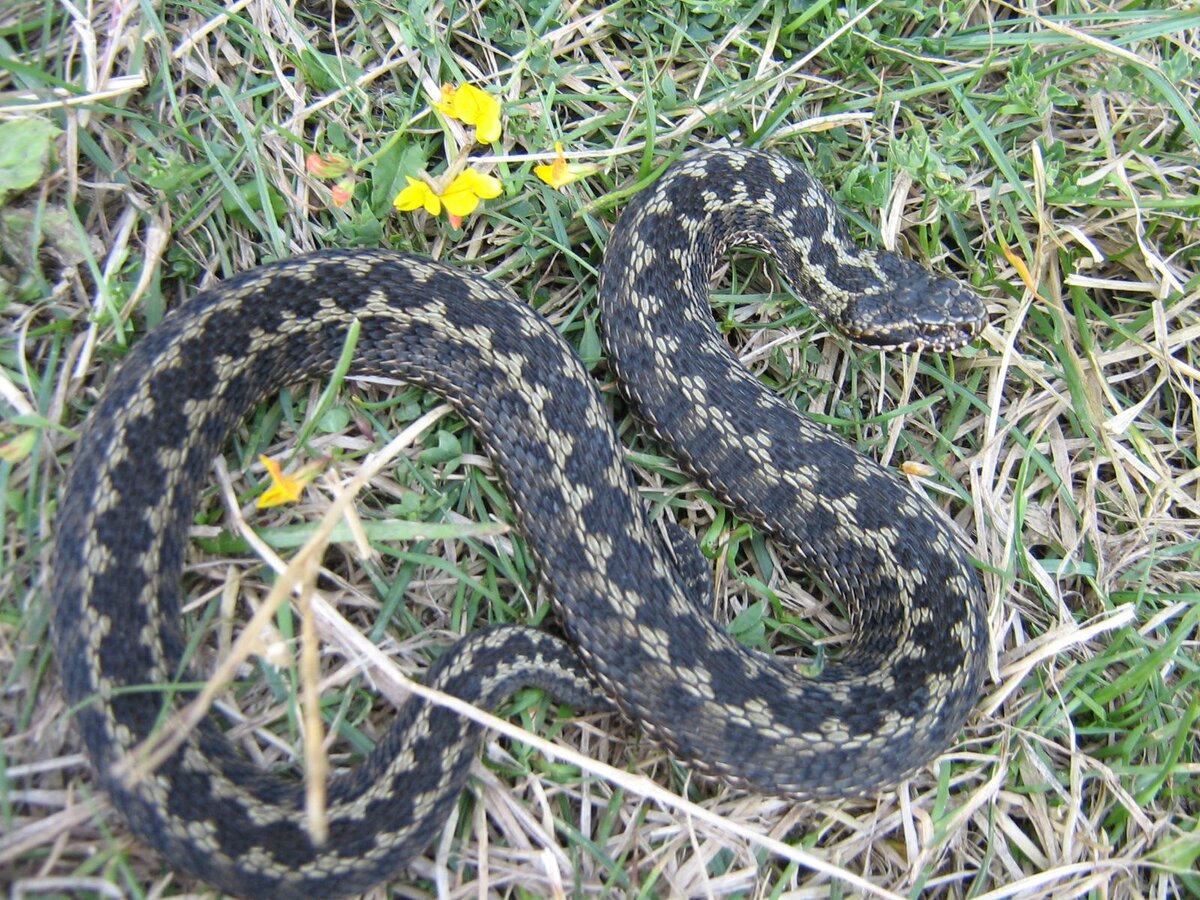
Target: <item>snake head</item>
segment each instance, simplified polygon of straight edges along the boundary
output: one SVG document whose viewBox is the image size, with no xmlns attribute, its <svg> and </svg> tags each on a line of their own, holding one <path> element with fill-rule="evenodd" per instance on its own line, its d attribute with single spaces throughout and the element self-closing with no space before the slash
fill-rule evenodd
<svg viewBox="0 0 1200 900">
<path fill-rule="evenodd" d="M 983 301 L 971 288 L 954 279 L 932 273 L 915 262 L 887 253 L 876 256 L 876 264 L 888 288 L 855 295 L 839 319 L 838 326 L 850 339 L 865 346 L 882 349 L 930 349 L 938 352 L 956 349 L 968 343 L 978 335 L 985 321 L 986 311 Z"/>
</svg>

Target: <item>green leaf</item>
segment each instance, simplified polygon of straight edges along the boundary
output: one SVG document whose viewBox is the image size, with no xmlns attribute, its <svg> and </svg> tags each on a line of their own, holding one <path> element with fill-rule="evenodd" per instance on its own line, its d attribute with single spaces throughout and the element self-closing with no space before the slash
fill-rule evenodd
<svg viewBox="0 0 1200 900">
<path fill-rule="evenodd" d="M 753 603 L 737 614 L 727 627 L 728 633 L 737 638 L 743 643 L 753 646 L 760 646 L 765 639 L 765 626 L 764 619 L 767 607 L 765 601 L 760 600 Z"/>
<path fill-rule="evenodd" d="M 417 145 L 397 140 L 377 156 L 369 171 L 371 182 L 371 207 L 377 216 L 383 217 L 390 213 L 393 199 L 406 184 L 405 176 L 417 177 L 425 170 L 427 162 L 426 153 Z"/>
<path fill-rule="evenodd" d="M 23 118 L 0 124 L 0 202 L 6 200 L 9 194 L 30 188 L 45 176 L 52 160 L 54 139 L 60 130 L 51 122 L 38 118 Z"/>
<path fill-rule="evenodd" d="M 351 419 L 350 411 L 344 406 L 334 406 L 324 412 L 317 425 L 318 430 L 325 434 L 339 433 L 347 428 Z"/>
<path fill-rule="evenodd" d="M 418 456 L 418 460 L 424 465 L 435 465 L 451 461 L 461 456 L 463 451 L 459 439 L 449 431 L 439 430 L 437 434 L 437 447 L 424 449 Z"/>
</svg>

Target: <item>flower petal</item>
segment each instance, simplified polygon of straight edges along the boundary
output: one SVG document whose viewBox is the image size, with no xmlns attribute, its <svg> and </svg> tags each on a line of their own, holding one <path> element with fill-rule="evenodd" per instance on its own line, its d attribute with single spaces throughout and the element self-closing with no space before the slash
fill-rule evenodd
<svg viewBox="0 0 1200 900">
<path fill-rule="evenodd" d="M 271 481 L 271 486 L 258 497 L 256 504 L 259 509 L 277 506 L 286 503 L 297 502 L 307 481 L 284 474 L 278 462 L 264 455 L 260 455 L 259 459 L 266 468 Z"/>
<path fill-rule="evenodd" d="M 471 189 L 476 195 L 483 199 L 492 199 L 499 196 L 502 192 L 502 183 L 496 178 L 478 171 L 472 168 L 467 168 L 459 178 L 465 178 Z"/>
<path fill-rule="evenodd" d="M 500 138 L 501 132 L 501 121 L 498 114 L 494 117 L 485 117 L 480 119 L 476 125 L 476 138 L 480 143 L 491 144 L 495 142 Z"/>
<path fill-rule="evenodd" d="M 441 99 L 433 103 L 434 108 L 445 115 L 452 118 L 459 118 L 454 105 L 455 96 L 457 92 L 454 86 L 444 82 L 441 87 Z"/>
<path fill-rule="evenodd" d="M 408 186 L 399 192 L 393 201 L 393 205 L 397 210 L 405 212 L 412 211 L 423 207 L 430 215 L 438 215 L 441 210 L 441 200 L 424 181 L 405 175 Z"/>
<path fill-rule="evenodd" d="M 563 154 L 563 145 L 559 142 L 555 142 L 555 158 L 551 164 L 534 166 L 534 174 L 543 181 L 556 189 L 561 188 L 596 172 L 599 167 L 593 164 L 582 164 L 568 163 Z"/>
<path fill-rule="evenodd" d="M 480 172 L 472 168 L 468 168 L 455 177 L 441 197 L 448 213 L 453 216 L 464 217 L 470 214 L 478 207 L 480 199 L 489 199 L 499 196 L 502 191 L 502 185 L 498 179 Z"/>
<path fill-rule="evenodd" d="M 355 180 L 353 176 L 343 179 L 333 186 L 331 190 L 331 198 L 334 205 L 339 208 L 343 207 L 349 202 L 353 195 Z"/>
<path fill-rule="evenodd" d="M 476 139 L 483 143 L 492 143 L 499 138 L 501 131 L 500 103 L 488 93 L 469 83 L 465 83 L 457 87 L 447 84 L 442 84 L 442 99 L 433 104 L 434 108 L 446 115 L 476 127 Z"/>
<path fill-rule="evenodd" d="M 457 176 L 441 197 L 448 214 L 459 217 L 464 217 L 470 214 L 478 207 L 480 199 L 478 194 L 473 191 L 469 178 L 464 178 L 465 173 Z"/>
<path fill-rule="evenodd" d="M 335 179 L 343 177 L 350 171 L 351 166 L 349 160 L 342 156 L 335 154 L 329 154 L 323 155 L 316 152 L 311 152 L 306 156 L 305 163 L 306 169 L 309 173 L 321 178 Z"/>
<path fill-rule="evenodd" d="M 460 117 L 466 124 L 477 125 L 484 121 L 494 119 L 498 125 L 500 114 L 500 105 L 498 101 L 486 92 L 468 83 L 461 86 L 456 93 L 456 105 Z"/>
</svg>

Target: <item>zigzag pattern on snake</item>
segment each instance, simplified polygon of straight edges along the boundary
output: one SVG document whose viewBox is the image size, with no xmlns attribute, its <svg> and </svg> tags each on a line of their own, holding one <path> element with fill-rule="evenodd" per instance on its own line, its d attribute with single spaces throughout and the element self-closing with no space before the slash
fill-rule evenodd
<svg viewBox="0 0 1200 900">
<path fill-rule="evenodd" d="M 710 274 L 724 248 L 747 241 L 768 248 L 805 299 L 860 340 L 886 345 L 957 346 L 978 332 L 984 309 L 972 292 L 898 258 L 855 249 L 826 193 L 795 162 L 751 150 L 691 155 L 630 204 L 613 234 L 602 271 L 602 319 L 609 361 L 631 405 L 688 470 L 743 516 L 787 545 L 849 604 L 853 645 L 815 677 L 802 677 L 787 660 L 749 651 L 701 611 L 709 575 L 695 545 L 677 536 L 664 545 L 641 503 L 598 388 L 554 328 L 505 289 L 438 263 L 387 251 L 329 251 L 259 268 L 230 279 L 184 303 L 134 347 L 94 408 L 71 470 L 59 515 L 51 591 L 56 650 L 65 690 L 101 785 L 136 832 L 172 863 L 233 894 L 307 898 L 360 891 L 398 872 L 436 834 L 465 781 L 478 730 L 457 716 L 415 698 L 402 705 L 394 728 L 356 769 L 329 784 L 330 841 L 315 846 L 304 827 L 300 786 L 252 766 L 208 720 L 163 765 L 138 781 L 113 772 L 177 702 L 162 686 L 193 679 L 181 670 L 180 583 L 190 518 L 208 466 L 253 404 L 290 382 L 330 372 L 353 320 L 362 325 L 351 373 L 395 376 L 448 399 L 478 432 L 500 476 L 568 639 L 513 626 L 474 633 L 448 650 L 428 672 L 428 684 L 487 707 L 522 685 L 538 685 L 583 708 L 600 704 L 594 686 L 683 760 L 758 791 L 824 798 L 875 791 L 913 771 L 954 738 L 979 692 L 986 646 L 984 600 L 966 553 L 944 519 L 919 495 L 775 398 L 741 367 L 717 334 L 706 305 Z"/>
</svg>

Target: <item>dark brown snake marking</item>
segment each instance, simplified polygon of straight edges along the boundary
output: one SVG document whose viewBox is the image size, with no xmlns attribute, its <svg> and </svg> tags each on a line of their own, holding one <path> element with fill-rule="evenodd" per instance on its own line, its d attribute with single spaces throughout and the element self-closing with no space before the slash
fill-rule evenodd
<svg viewBox="0 0 1200 900">
<path fill-rule="evenodd" d="M 770 248 L 785 275 L 834 323 L 875 344 L 956 346 L 979 330 L 983 305 L 968 290 L 890 255 L 865 253 L 850 243 L 829 198 L 798 165 L 768 153 L 729 151 L 689 156 L 625 211 L 606 252 L 601 291 L 609 358 L 631 403 L 691 472 L 738 512 L 785 543 L 848 601 L 855 635 L 852 647 L 814 678 L 801 677 L 786 661 L 747 650 L 698 609 L 709 574 L 694 545 L 676 535 L 668 548 L 650 527 L 598 389 L 570 349 L 544 320 L 502 287 L 428 260 L 382 251 L 330 251 L 254 269 L 192 298 L 136 345 L 97 403 L 79 446 L 59 514 L 52 588 L 56 649 L 64 685 L 101 785 L 138 834 L 176 865 L 235 895 L 308 898 L 360 891 L 397 873 L 436 833 L 463 785 L 479 731 L 456 715 L 415 698 L 400 707 L 396 725 L 362 764 L 329 785 L 330 841 L 316 847 L 303 827 L 301 787 L 251 765 L 208 720 L 164 764 L 139 782 L 116 776 L 113 770 L 175 705 L 164 685 L 193 679 L 178 667 L 185 648 L 178 619 L 188 524 L 209 463 L 253 404 L 289 382 L 329 373 L 352 321 L 362 324 L 352 372 L 396 376 L 449 399 L 482 438 L 512 500 L 520 527 L 558 610 L 570 643 L 531 629 L 507 627 L 475 633 L 448 650 L 431 669 L 427 683 L 486 707 L 522 685 L 539 685 L 578 705 L 595 705 L 592 682 L 655 737 L 699 768 L 764 792 L 825 798 L 869 792 L 893 783 L 940 751 L 955 736 L 979 692 L 986 648 L 984 599 L 965 552 L 945 521 L 922 497 L 766 392 L 717 339 L 706 301 L 710 272 L 725 246 L 748 242 Z"/>
</svg>

